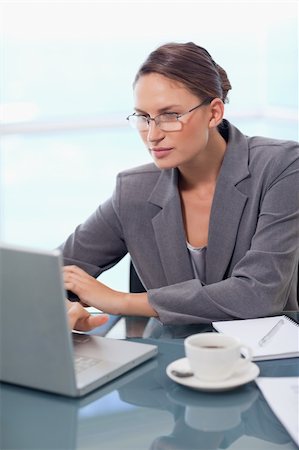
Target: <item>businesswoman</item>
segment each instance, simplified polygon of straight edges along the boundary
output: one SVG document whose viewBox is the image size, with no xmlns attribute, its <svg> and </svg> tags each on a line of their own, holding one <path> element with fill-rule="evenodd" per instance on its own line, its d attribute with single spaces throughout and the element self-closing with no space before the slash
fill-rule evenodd
<svg viewBox="0 0 299 450">
<path fill-rule="evenodd" d="M 224 106 L 231 86 L 225 71 L 216 63 L 205 49 L 192 43 L 169 43 L 154 50 L 140 68 L 134 82 L 135 111 L 128 117 L 128 121 L 139 133 L 143 142 L 153 159 L 153 163 L 122 172 L 118 175 L 113 195 L 79 226 L 62 246 L 65 264 L 64 272 L 65 288 L 77 295 L 82 303 L 94 306 L 109 314 L 154 316 L 154 325 L 180 327 L 219 320 L 257 317 L 298 309 L 296 286 L 298 269 L 299 227 L 299 152 L 297 143 L 261 137 L 247 137 L 224 118 Z M 124 257 L 128 252 L 147 292 L 137 294 L 118 292 L 101 283 L 97 277 Z"/>
</svg>

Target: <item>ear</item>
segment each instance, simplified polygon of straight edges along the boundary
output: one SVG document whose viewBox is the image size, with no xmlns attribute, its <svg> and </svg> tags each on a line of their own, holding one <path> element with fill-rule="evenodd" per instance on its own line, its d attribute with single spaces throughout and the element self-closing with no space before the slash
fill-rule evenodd
<svg viewBox="0 0 299 450">
<path fill-rule="evenodd" d="M 210 106 L 211 117 L 210 118 L 209 127 L 212 128 L 217 127 L 221 122 L 223 118 L 224 114 L 224 106 L 223 102 L 220 98 L 216 98 L 211 101 Z"/>
</svg>

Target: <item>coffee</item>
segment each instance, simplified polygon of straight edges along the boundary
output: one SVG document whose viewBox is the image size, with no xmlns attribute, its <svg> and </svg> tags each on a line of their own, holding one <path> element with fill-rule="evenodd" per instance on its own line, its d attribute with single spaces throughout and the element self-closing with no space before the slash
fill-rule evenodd
<svg viewBox="0 0 299 450">
<path fill-rule="evenodd" d="M 225 348 L 224 346 L 208 345 L 199 345 L 200 348 L 215 349 L 221 349 Z"/>
</svg>

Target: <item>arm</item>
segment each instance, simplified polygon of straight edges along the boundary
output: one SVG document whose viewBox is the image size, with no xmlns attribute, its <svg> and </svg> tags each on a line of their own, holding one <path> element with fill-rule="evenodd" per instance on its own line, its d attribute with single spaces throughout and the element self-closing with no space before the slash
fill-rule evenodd
<svg viewBox="0 0 299 450">
<path fill-rule="evenodd" d="M 65 289 L 73 292 L 79 297 L 81 302 L 97 308 L 107 313 L 117 315 L 135 315 L 149 317 L 158 315 L 149 304 L 146 292 L 137 294 L 125 293 L 113 290 L 91 276 L 77 266 L 64 266 L 63 271 Z"/>
<path fill-rule="evenodd" d="M 250 242 L 230 271 L 227 279 L 203 286 L 199 280 L 186 277 L 184 281 L 168 285 L 163 268 L 160 263 L 160 243 L 153 231 L 152 221 L 160 208 L 146 201 L 153 187 L 149 182 L 148 192 L 143 193 L 147 179 L 143 174 L 136 186 L 130 177 L 126 176 L 119 179 L 114 200 L 106 202 L 96 212 L 67 242 L 64 248 L 65 264 L 78 265 L 94 277 L 114 264 L 129 250 L 136 262 L 143 282 L 148 290 L 147 294 L 127 294 L 113 291 L 94 279 L 88 281 L 93 292 L 91 297 L 75 279 L 66 279 L 68 289 L 81 294 L 82 301 L 113 314 L 156 316 L 165 324 L 209 323 L 213 320 L 254 317 L 274 314 L 282 311 L 285 307 L 298 258 L 299 203 L 298 199 L 299 185 L 299 160 L 291 156 L 292 161 L 287 161 L 287 152 L 275 162 L 275 170 L 265 169 L 267 180 L 261 170 L 257 170 L 256 180 L 249 181 L 249 190 L 253 184 L 261 182 L 262 186 L 259 191 L 248 191 L 254 202 L 260 204 L 249 218 L 254 225 L 255 232 L 251 239 L 246 228 L 240 234 L 238 238 L 241 243 L 244 238 Z M 168 265 L 174 264 L 179 274 L 181 260 L 169 257 Z M 138 209 L 144 220 L 132 220 L 132 215 Z M 255 164 L 260 168 L 260 160 Z M 68 274 L 73 269 L 65 269 Z"/>
<path fill-rule="evenodd" d="M 122 228 L 114 208 L 113 201 L 113 197 L 97 208 L 93 214 L 83 223 L 79 225 L 76 229 L 60 247 L 63 255 L 65 265 L 75 265 L 80 267 L 89 274 L 96 278 L 103 272 L 109 269 L 119 262 L 127 254 L 127 249 L 124 240 Z"/>
<path fill-rule="evenodd" d="M 179 324 L 210 322 L 214 320 L 255 317 L 280 313 L 285 309 L 298 309 L 298 305 L 293 292 L 292 303 L 287 304 L 293 280 L 293 289 L 298 266 L 299 232 L 299 159 L 295 159 L 288 166 L 282 159 L 276 163 L 282 167 L 275 170 L 276 174 L 269 180 L 264 180 L 266 185 L 263 195 L 260 199 L 260 204 L 255 231 L 248 249 L 235 265 L 230 269 L 229 278 L 204 286 L 196 279 L 148 291 L 149 301 L 153 308 L 157 311 L 161 321 L 165 324 Z M 238 239 L 243 239 L 241 234 Z"/>
</svg>

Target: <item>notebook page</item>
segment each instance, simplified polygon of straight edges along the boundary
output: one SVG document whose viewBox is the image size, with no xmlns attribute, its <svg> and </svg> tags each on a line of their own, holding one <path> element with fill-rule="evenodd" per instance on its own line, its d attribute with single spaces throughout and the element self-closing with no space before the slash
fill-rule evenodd
<svg viewBox="0 0 299 450">
<path fill-rule="evenodd" d="M 299 447 L 299 434 L 298 411 L 299 377 L 278 377 L 274 378 L 268 377 L 259 377 L 256 381 L 256 383 L 263 394 L 267 402 L 274 413 L 289 433 Z"/>
<path fill-rule="evenodd" d="M 299 356 L 299 328 L 297 324 L 285 316 L 270 317 L 253 319 L 213 322 L 214 328 L 218 331 L 238 338 L 241 342 L 251 347 L 253 352 L 253 356 L 255 360 L 262 359 L 271 359 L 268 357 L 276 357 Z M 274 333 L 270 334 L 268 339 L 262 346 L 258 343 L 282 320 L 282 325 L 277 327 Z"/>
</svg>

